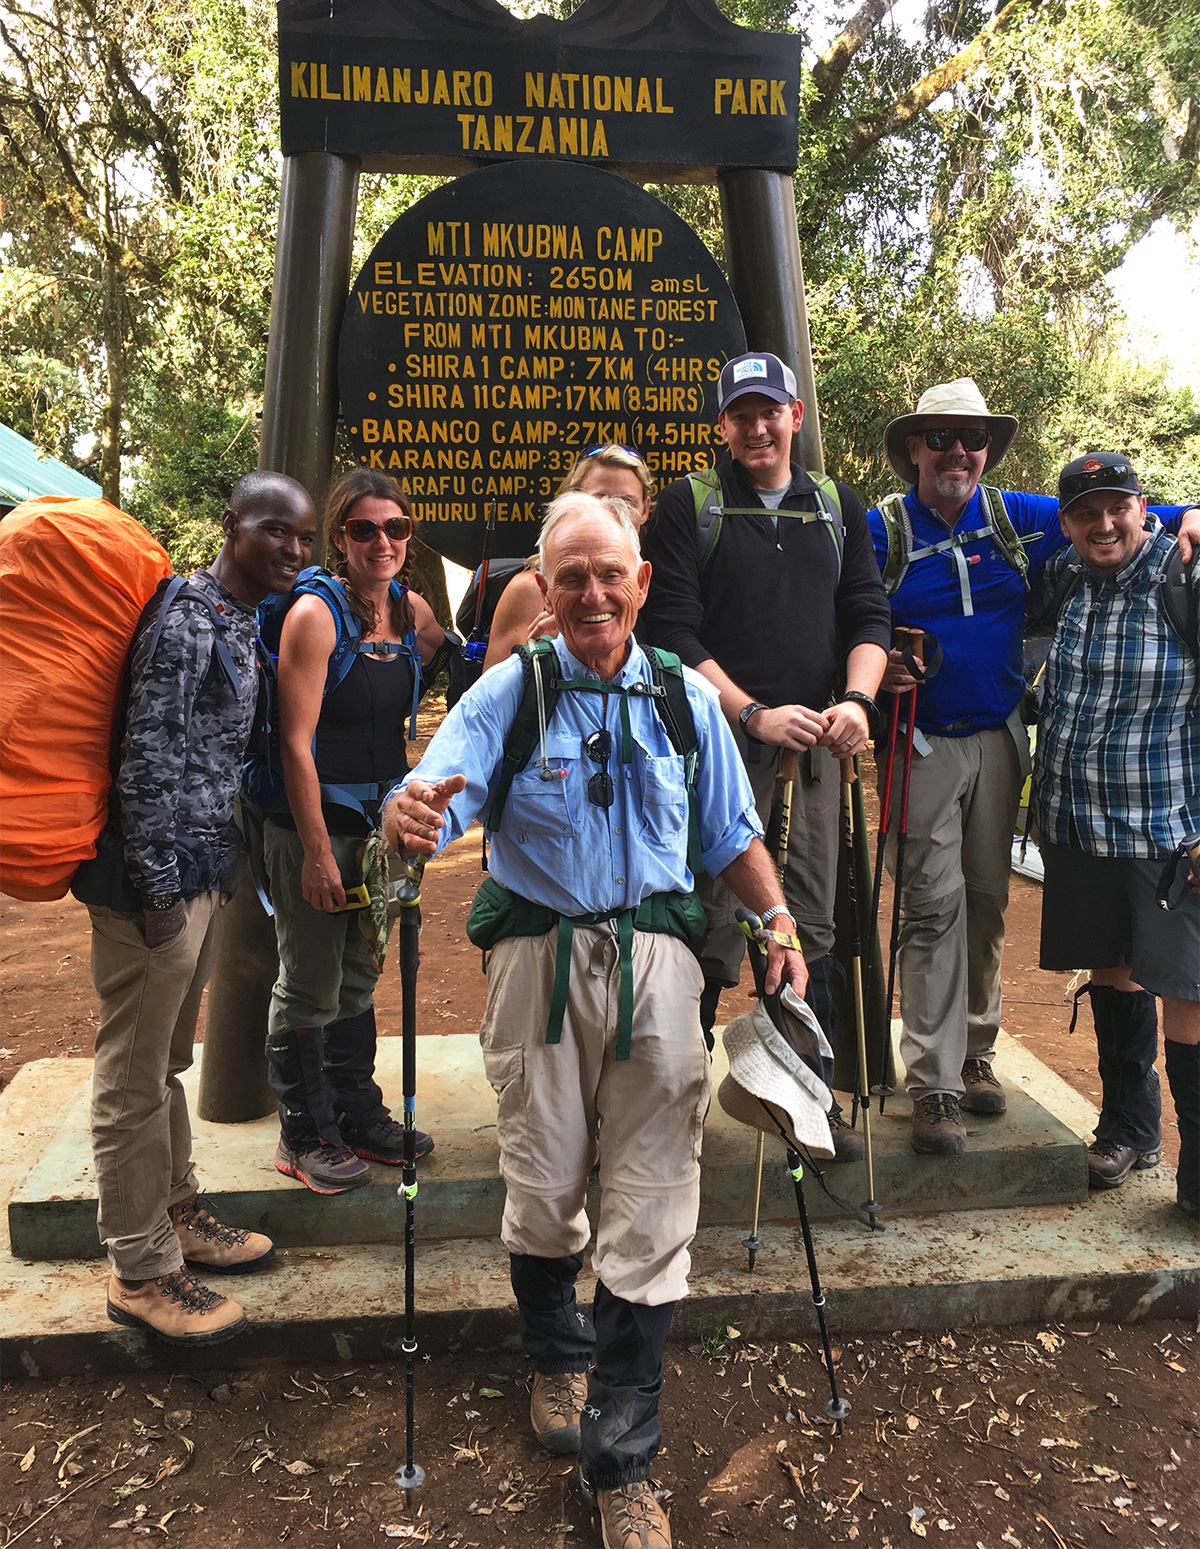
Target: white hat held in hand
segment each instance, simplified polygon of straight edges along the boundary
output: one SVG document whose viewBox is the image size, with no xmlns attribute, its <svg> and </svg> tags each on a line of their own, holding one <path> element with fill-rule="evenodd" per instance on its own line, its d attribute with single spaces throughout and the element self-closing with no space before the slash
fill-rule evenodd
<svg viewBox="0 0 1200 1549">
<path fill-rule="evenodd" d="M 717 1096 L 722 1109 L 735 1119 L 779 1138 L 779 1132 L 763 1105 L 765 1101 L 793 1141 L 816 1155 L 830 1157 L 835 1154 L 827 1117 L 833 1099 L 829 1089 L 802 1057 L 832 1059 L 832 1050 L 810 1007 L 785 985 L 780 1000 L 788 1036 L 778 1030 L 761 1004 L 750 1013 L 734 1018 L 724 1029 L 723 1040 L 729 1063 L 729 1074 L 722 1082 Z"/>
</svg>

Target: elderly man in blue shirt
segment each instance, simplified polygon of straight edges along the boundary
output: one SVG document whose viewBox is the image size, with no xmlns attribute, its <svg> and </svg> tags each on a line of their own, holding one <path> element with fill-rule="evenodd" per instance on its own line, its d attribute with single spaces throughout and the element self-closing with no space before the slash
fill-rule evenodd
<svg viewBox="0 0 1200 1549">
<path fill-rule="evenodd" d="M 1029 745 L 1018 709 L 1023 690 L 1023 639 L 1027 592 L 1048 560 L 1066 544 L 1055 498 L 992 488 L 981 481 L 1004 457 L 1019 426 L 1015 416 L 992 413 L 971 378 L 928 388 L 912 412 L 891 421 L 885 433 L 885 455 L 909 490 L 885 498 L 867 514 L 895 625 L 929 631 L 945 653 L 940 670 L 920 687 L 917 702 L 899 950 L 901 1051 L 913 1104 L 912 1145 L 917 1152 L 946 1155 L 964 1151 L 967 1137 L 960 1109 L 977 1114 L 1003 1114 L 1007 1097 L 992 1067 L 1001 1010 L 1001 967 L 1014 827 L 1022 784 L 1029 771 Z M 918 684 L 893 649 L 882 687 L 907 696 Z M 1190 556 L 1192 540 L 1200 541 L 1200 514 L 1193 509 L 1181 529 L 1181 548 Z M 1175 527 L 1182 508 L 1157 507 L 1155 513 Z"/>
<path fill-rule="evenodd" d="M 609 1549 L 658 1549 L 671 1543 L 668 1522 L 646 1479 L 658 1447 L 662 1356 L 673 1304 L 685 1295 L 698 1212 L 700 1139 L 709 1096 L 709 1062 L 698 1016 L 703 977 L 685 935 L 695 879 L 689 863 L 689 803 L 684 759 L 663 727 L 650 660 L 631 635 L 650 580 L 635 531 L 621 505 L 574 491 L 550 503 L 541 537 L 539 585 L 562 633 L 554 643 L 560 688 L 540 737 L 540 757 L 514 776 L 492 846 L 486 897 L 509 921 L 491 939 L 487 1008 L 481 1032 L 486 1073 L 499 1098 L 500 1169 L 508 1190 L 501 1237 L 509 1252 L 525 1347 L 535 1368 L 531 1413 L 537 1439 L 554 1452 L 580 1451 L 582 1477 L 596 1494 Z M 385 825 L 391 844 L 410 853 L 436 854 L 490 805 L 529 667 L 517 655 L 485 675 L 447 716 L 421 762 L 385 804 Z M 738 752 L 715 695 L 697 674 L 682 669 L 698 749 L 691 811 L 703 864 L 765 920 L 786 912 Z M 575 1284 L 590 1233 L 585 1207 L 588 1174 L 598 1162 L 602 1198 L 592 1261 L 598 1279 L 591 1321 L 576 1307 Z M 795 937 L 769 940 L 768 990 L 787 982 L 802 995 L 807 974 Z M 568 970 L 565 1006 L 554 995 Z"/>
</svg>

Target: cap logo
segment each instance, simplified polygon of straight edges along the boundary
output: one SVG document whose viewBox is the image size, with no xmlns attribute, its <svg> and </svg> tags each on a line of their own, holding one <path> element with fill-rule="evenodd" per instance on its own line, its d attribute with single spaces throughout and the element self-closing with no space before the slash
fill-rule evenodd
<svg viewBox="0 0 1200 1549">
<path fill-rule="evenodd" d="M 1101 470 L 1105 466 L 1101 463 L 1093 459 L 1090 459 L 1084 463 L 1081 471 L 1087 473 Z"/>
<path fill-rule="evenodd" d="M 748 378 L 765 378 L 769 375 L 766 361 L 759 359 L 750 359 L 735 364 L 733 368 L 733 381 L 738 383 Z"/>
</svg>

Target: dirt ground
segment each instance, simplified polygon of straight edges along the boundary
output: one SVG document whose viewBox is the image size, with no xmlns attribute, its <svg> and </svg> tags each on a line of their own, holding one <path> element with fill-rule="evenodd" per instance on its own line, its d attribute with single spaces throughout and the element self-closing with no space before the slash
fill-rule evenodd
<svg viewBox="0 0 1200 1549">
<path fill-rule="evenodd" d="M 840 1387 L 855 1406 L 841 1436 L 822 1418 L 829 1385 L 811 1344 L 748 1344 L 732 1327 L 714 1328 L 701 1344 L 669 1346 L 663 1406 L 664 1446 L 654 1477 L 672 1515 L 675 1544 L 814 1545 L 839 1542 L 890 1549 L 923 1537 L 952 1549 L 1150 1549 L 1153 1545 L 1200 1546 L 1198 1339 L 1188 1325 L 1147 1323 L 1129 1327 L 1052 1325 L 853 1340 L 836 1349 Z M 538 1451 L 527 1431 L 526 1364 L 512 1349 L 462 1349 L 417 1363 L 417 1458 L 428 1478 L 408 1503 L 391 1478 L 404 1456 L 403 1364 L 100 1380 L 90 1376 L 4 1386 L 0 1468 L 2 1545 L 130 1545 L 150 1539 L 210 1549 L 235 1543 L 353 1549 L 400 1540 L 476 1549 L 516 1542 L 551 1549 L 599 1544 L 598 1529 L 566 1462 Z M 54 904 L 2 903 L 0 1082 L 7 1083 L 27 1059 L 88 1054 L 95 1024 L 86 912 L 70 899 Z M 426 873 L 420 1011 L 422 1032 L 473 1031 L 483 1010 L 484 976 L 462 928 L 479 877 L 478 840 L 471 836 Z M 1084 1095 L 1098 1096 L 1089 1014 L 1070 1037 L 1065 977 L 1036 969 L 1040 889 L 1014 876 L 1004 977 L 1006 1028 Z M 378 993 L 381 1030 L 399 1032 L 399 982 L 393 966 Z M 1178 1149 L 1173 1124 L 1163 1124 L 1169 1159 Z M 722 1016 L 742 1008 L 739 997 L 725 997 Z"/>
<path fill-rule="evenodd" d="M 748 1344 L 728 1328 L 691 1347 L 669 1346 L 663 1407 L 664 1445 L 653 1476 L 672 1517 L 675 1545 L 811 1546 L 854 1543 L 862 1549 L 899 1549 L 917 1536 L 949 1549 L 1192 1549 L 1200 1542 L 1199 1451 L 1195 1404 L 1198 1340 L 1186 1326 L 1147 1323 L 1130 1328 L 1045 1326 L 852 1340 L 838 1351 L 839 1385 L 854 1405 L 841 1437 L 821 1416 L 828 1389 L 815 1351 L 801 1344 Z M 238 1544 L 354 1549 L 404 1540 L 461 1549 L 520 1544 L 546 1549 L 599 1545 L 599 1533 L 567 1461 L 539 1451 L 528 1432 L 525 1365 L 511 1352 L 484 1348 L 419 1363 L 415 1458 L 427 1480 L 408 1502 L 391 1480 L 404 1458 L 404 1372 L 398 1365 L 271 1370 L 235 1375 L 63 1379 L 57 1384 L 17 1383 L 4 1388 L 3 1484 L 5 1544 L 132 1546 L 149 1540 L 212 1549 Z"/>
</svg>

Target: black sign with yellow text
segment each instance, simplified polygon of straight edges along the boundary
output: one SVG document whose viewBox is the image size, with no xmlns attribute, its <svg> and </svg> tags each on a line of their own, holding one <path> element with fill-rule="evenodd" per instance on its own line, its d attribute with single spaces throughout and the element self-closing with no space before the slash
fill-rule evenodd
<svg viewBox="0 0 1200 1549">
<path fill-rule="evenodd" d="M 402 215 L 377 243 L 351 290 L 340 337 L 339 388 L 344 419 L 360 462 L 396 476 L 414 496 L 425 540 L 445 557 L 470 567 L 479 560 L 487 504 L 497 500 L 500 521 L 494 555 L 520 556 L 532 551 L 544 503 L 581 452 L 603 442 L 637 448 L 662 483 L 713 462 L 718 444 L 716 390 L 721 364 L 746 349 L 740 316 L 725 277 L 697 235 L 661 201 L 614 173 L 542 161 L 485 168 L 435 190 Z"/>
<path fill-rule="evenodd" d="M 541 15 L 523 23 L 496 0 L 279 0 L 281 142 L 285 156 L 313 150 L 360 156 L 366 170 L 455 171 L 480 162 L 535 156 L 665 169 L 758 167 L 791 172 L 797 163 L 800 38 L 740 28 L 722 15 L 713 0 L 587 0 L 564 22 Z"/>
</svg>

